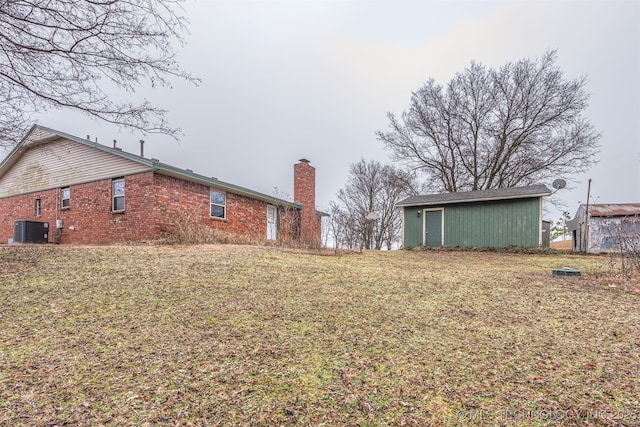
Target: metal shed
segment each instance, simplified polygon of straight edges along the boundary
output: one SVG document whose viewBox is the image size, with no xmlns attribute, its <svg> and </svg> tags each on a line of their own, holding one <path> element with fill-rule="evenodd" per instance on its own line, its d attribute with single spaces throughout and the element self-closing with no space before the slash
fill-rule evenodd
<svg viewBox="0 0 640 427">
<path fill-rule="evenodd" d="M 623 204 L 589 204 L 588 209 L 584 203 L 580 205 L 573 219 L 566 222 L 572 238 L 572 252 L 578 252 L 597 253 L 621 250 L 620 244 L 621 240 L 628 244 L 640 247 L 640 203 L 625 203 Z"/>
<path fill-rule="evenodd" d="M 507 247 L 512 246 L 535 247 L 541 246 L 543 242 L 542 211 L 542 197 L 551 195 L 551 191 L 544 185 L 530 186 L 439 194 L 413 196 L 403 200 L 397 206 L 403 210 L 403 248 L 422 247 Z"/>
</svg>

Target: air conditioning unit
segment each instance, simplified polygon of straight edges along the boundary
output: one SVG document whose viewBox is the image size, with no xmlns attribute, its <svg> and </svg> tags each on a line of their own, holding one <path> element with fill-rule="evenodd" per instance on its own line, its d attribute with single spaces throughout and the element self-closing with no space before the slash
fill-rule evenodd
<svg viewBox="0 0 640 427">
<path fill-rule="evenodd" d="M 49 223 L 47 222 L 42 222 L 23 220 L 16 220 L 14 223 L 14 243 L 48 243 Z"/>
</svg>

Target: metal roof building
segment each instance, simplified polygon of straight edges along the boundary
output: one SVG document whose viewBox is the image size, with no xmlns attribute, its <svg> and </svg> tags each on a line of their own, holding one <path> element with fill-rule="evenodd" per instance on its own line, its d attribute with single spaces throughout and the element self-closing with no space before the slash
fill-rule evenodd
<svg viewBox="0 0 640 427">
<path fill-rule="evenodd" d="M 624 245 L 635 245 L 640 248 L 640 203 L 625 203 L 623 204 L 592 204 L 588 206 L 588 212 L 585 204 L 580 205 L 573 219 L 566 222 L 572 238 L 572 252 L 598 253 L 625 250 Z"/>
</svg>

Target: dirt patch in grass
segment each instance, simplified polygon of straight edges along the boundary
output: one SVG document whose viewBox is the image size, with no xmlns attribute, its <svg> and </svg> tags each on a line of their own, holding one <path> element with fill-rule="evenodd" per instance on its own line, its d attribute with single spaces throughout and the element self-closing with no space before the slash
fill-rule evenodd
<svg viewBox="0 0 640 427">
<path fill-rule="evenodd" d="M 550 247 L 553 249 L 561 251 L 571 252 L 572 248 L 572 240 L 561 240 L 559 241 L 554 241 L 550 243 Z"/>
<path fill-rule="evenodd" d="M 640 421 L 640 283 L 608 274 L 604 258 L 579 256 L 425 251 L 369 252 L 322 256 L 318 253 L 246 246 L 75 247 L 48 246 L 0 247 L 0 425 L 368 425 L 637 425 Z M 583 271 L 580 277 L 553 278 L 550 270 L 567 266 Z"/>
</svg>

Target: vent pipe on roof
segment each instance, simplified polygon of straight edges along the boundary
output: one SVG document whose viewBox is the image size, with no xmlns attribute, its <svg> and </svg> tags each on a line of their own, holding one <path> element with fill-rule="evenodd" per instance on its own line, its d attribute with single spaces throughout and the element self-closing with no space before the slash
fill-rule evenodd
<svg viewBox="0 0 640 427">
<path fill-rule="evenodd" d="M 140 140 L 140 156 L 143 157 L 144 157 L 144 145 L 145 141 L 144 140 Z"/>
<path fill-rule="evenodd" d="M 115 150 L 117 142 L 115 138 L 113 141 L 113 147 Z"/>
</svg>

